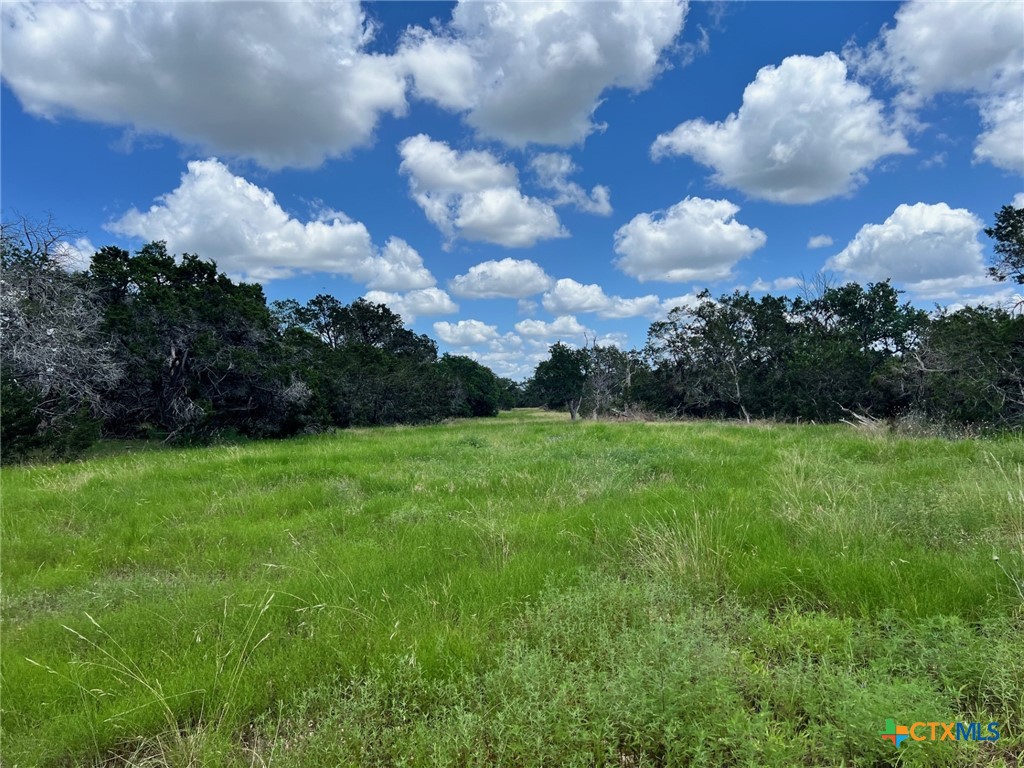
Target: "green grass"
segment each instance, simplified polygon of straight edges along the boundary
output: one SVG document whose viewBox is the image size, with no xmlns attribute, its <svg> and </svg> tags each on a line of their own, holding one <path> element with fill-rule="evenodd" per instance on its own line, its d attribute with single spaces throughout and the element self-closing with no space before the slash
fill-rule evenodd
<svg viewBox="0 0 1024 768">
<path fill-rule="evenodd" d="M 529 411 L 439 426 L 346 431 L 335 435 L 184 450 L 112 451 L 80 463 L 3 469 L 2 755 L 4 765 L 779 765 L 1014 765 L 1024 743 L 1024 447 L 1010 439 L 943 441 L 860 434 L 846 426 L 570 423 L 565 416 Z M 897 751 L 878 735 L 888 717 L 899 721 L 1000 721 L 1003 737 L 995 743 L 908 742 Z"/>
</svg>

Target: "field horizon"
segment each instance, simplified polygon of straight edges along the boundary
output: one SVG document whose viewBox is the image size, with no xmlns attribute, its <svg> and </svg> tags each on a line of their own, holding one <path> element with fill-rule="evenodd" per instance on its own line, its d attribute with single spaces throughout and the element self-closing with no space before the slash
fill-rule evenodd
<svg viewBox="0 0 1024 768">
<path fill-rule="evenodd" d="M 131 451 L 119 445 L 80 462 L 2 468 L 2 674 L 0 763 L 7 766 L 654 765 L 1019 765 L 1024 731 L 1024 443 L 1013 437 L 962 439 L 913 438 L 837 425 L 578 421 L 534 408 L 435 425 L 365 428 L 277 441 Z M 890 720 L 896 723 L 979 723 L 978 737 L 994 722 L 999 739 L 944 739 L 923 727 L 899 746 L 881 737 Z"/>
</svg>

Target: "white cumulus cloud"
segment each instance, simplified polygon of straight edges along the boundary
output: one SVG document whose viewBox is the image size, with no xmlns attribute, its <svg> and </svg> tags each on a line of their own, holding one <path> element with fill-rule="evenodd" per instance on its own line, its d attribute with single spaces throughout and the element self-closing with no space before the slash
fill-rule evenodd
<svg viewBox="0 0 1024 768">
<path fill-rule="evenodd" d="M 650 151 L 655 159 L 671 155 L 687 155 L 714 169 L 714 181 L 740 190 L 753 197 L 789 204 L 813 203 L 850 192 L 865 182 L 865 172 L 884 156 L 910 152 L 905 137 L 886 122 L 881 103 L 871 97 L 870 89 L 847 78 L 847 66 L 832 52 L 818 57 L 789 56 L 778 66 L 765 66 L 745 89 L 741 108 L 721 122 L 709 123 L 702 119 L 686 120 L 669 133 L 658 136 Z"/>
<path fill-rule="evenodd" d="M 467 194 L 460 199 L 454 226 L 465 240 L 489 242 L 509 247 L 532 247 L 538 240 L 565 237 L 569 234 L 560 224 L 557 216 L 551 206 L 537 199 L 523 195 L 518 189 L 506 187 Z"/>
<path fill-rule="evenodd" d="M 545 309 L 555 315 L 565 315 L 575 313 L 596 313 L 605 318 L 623 318 L 657 314 L 662 301 L 655 295 L 648 295 L 629 299 L 616 296 L 610 296 L 597 284 L 584 285 L 572 279 L 564 278 L 557 281 L 553 287 L 543 295 L 542 302 Z"/>
<path fill-rule="evenodd" d="M 449 287 L 456 295 L 468 298 L 522 298 L 542 292 L 551 285 L 552 280 L 539 265 L 532 261 L 507 258 L 499 261 L 491 260 L 472 266 L 466 274 L 459 275 L 451 280 Z"/>
<path fill-rule="evenodd" d="M 436 280 L 425 266 L 419 253 L 403 239 L 390 236 L 379 255 L 363 261 L 352 269 L 350 275 L 354 280 L 365 283 L 368 288 L 386 290 L 406 290 L 427 288 L 435 285 Z"/>
<path fill-rule="evenodd" d="M 970 4 L 948 0 L 912 0 L 903 4 L 897 12 L 895 26 L 883 28 L 879 38 L 864 52 L 851 51 L 859 67 L 869 72 L 885 74 L 908 90 L 904 98 L 921 100 L 942 92 L 986 91 L 1014 84 L 1024 66 L 1024 16 L 1018 3 L 998 0 L 973 0 Z"/>
<path fill-rule="evenodd" d="M 374 33 L 356 2 L 296 2 L 238 4 L 229 2 L 3 3 L 3 77 L 29 113 L 49 118 L 67 115 L 99 123 L 129 126 L 132 132 L 167 135 L 214 153 L 250 158 L 271 169 L 287 166 L 312 167 L 370 141 L 381 113 L 405 114 L 405 69 L 396 58 L 364 52 Z"/>
<path fill-rule="evenodd" d="M 760 278 L 756 279 L 751 286 L 751 290 L 758 292 L 778 291 L 783 292 L 800 287 L 804 284 L 804 279 L 796 277 L 783 277 L 767 281 Z"/>
<path fill-rule="evenodd" d="M 263 282 L 288 277 L 298 272 L 323 272 L 345 275 L 372 288 L 403 290 L 433 286 L 435 281 L 415 249 L 399 238 L 390 238 L 383 249 L 376 250 L 366 226 L 338 212 L 329 212 L 318 219 L 302 222 L 285 213 L 270 190 L 255 185 L 232 172 L 216 159 L 189 162 L 178 188 L 160 197 L 146 212 L 133 208 L 106 226 L 113 233 L 150 240 L 165 240 L 173 253 L 190 252 L 215 261 L 221 269 L 247 279 Z"/>
<path fill-rule="evenodd" d="M 589 194 L 577 183 L 569 181 L 568 177 L 578 170 L 570 157 L 563 153 L 542 153 L 533 157 L 530 164 L 536 175 L 540 185 L 557 193 L 557 197 L 550 202 L 555 206 L 570 204 L 582 211 L 604 216 L 611 215 L 610 192 L 607 186 L 597 184 Z"/>
<path fill-rule="evenodd" d="M 832 237 L 827 235 L 816 235 L 809 238 L 807 246 L 808 249 L 814 249 L 831 246 L 834 242 Z"/>
<path fill-rule="evenodd" d="M 689 293 L 683 295 L 669 298 L 662 301 L 660 309 L 660 318 L 667 317 L 672 310 L 678 308 L 683 308 L 696 307 L 703 301 L 694 293 Z"/>
<path fill-rule="evenodd" d="M 615 263 L 618 268 L 641 281 L 654 280 L 677 282 L 693 280 L 716 280 L 728 277 L 737 262 L 765 244 L 768 238 L 761 230 L 743 225 L 734 219 L 740 208 L 727 200 L 713 200 L 695 197 L 688 197 L 663 212 L 639 214 L 615 232 L 614 247 L 619 256 Z"/>
<path fill-rule="evenodd" d="M 467 350 L 465 354 L 487 366 L 499 376 L 522 380 L 533 374 L 537 364 L 548 357 L 548 342 L 538 338 L 523 338 L 515 333 L 507 333 L 499 337 L 488 340 L 483 346 Z"/>
<path fill-rule="evenodd" d="M 471 151 L 459 152 L 423 133 L 403 140 L 399 147 L 402 160 L 400 171 L 408 176 L 411 195 L 433 224 L 450 240 L 460 236 L 466 240 L 489 242 L 509 247 L 530 247 L 540 240 L 568 236 L 550 204 L 522 194 L 518 185 L 518 174 L 514 166 L 502 163 L 488 151 Z"/>
<path fill-rule="evenodd" d="M 445 343 L 454 346 L 469 346 L 482 344 L 499 336 L 496 326 L 486 324 L 479 320 L 469 319 L 452 323 L 444 321 L 434 323 L 433 328 L 439 339 Z"/>
<path fill-rule="evenodd" d="M 864 50 L 849 48 L 845 53 L 858 69 L 867 74 L 884 76 L 901 90 L 897 103 L 910 116 L 931 98 L 941 93 L 970 94 L 979 105 L 983 127 L 974 151 L 975 161 L 987 161 L 1006 170 L 1024 173 L 1024 13 L 1019 2 L 999 0 L 977 0 L 970 2 L 956 2 L 952 0 L 912 0 L 899 7 L 894 26 L 883 28 L 878 38 Z"/>
<path fill-rule="evenodd" d="M 98 251 L 89 238 L 76 238 L 73 242 L 63 241 L 56 244 L 55 255 L 63 267 L 69 271 L 85 271 L 90 268 L 92 256 Z"/>
<path fill-rule="evenodd" d="M 975 162 L 988 162 L 1000 168 L 1020 174 L 1024 174 L 1024 84 L 1018 92 L 991 96 L 981 105 L 981 117 L 985 129 L 978 139 L 974 151 Z"/>
<path fill-rule="evenodd" d="M 560 338 L 582 338 L 585 334 L 594 333 L 577 321 L 574 315 L 558 316 L 554 321 L 549 322 L 532 319 L 523 320 L 515 324 L 515 331 L 524 336 L 542 338 L 553 340 Z"/>
<path fill-rule="evenodd" d="M 603 93 L 610 88 L 646 89 L 663 67 L 663 57 L 682 29 L 687 5 L 681 0 L 638 3 L 621 0 L 614 2 L 460 2 L 453 11 L 451 22 L 439 30 L 410 29 L 398 53 L 411 75 L 415 93 L 449 110 L 466 113 L 466 121 L 482 135 L 519 147 L 531 142 L 564 146 L 582 141 L 599 126 L 593 121 Z"/>
<path fill-rule="evenodd" d="M 457 313 L 458 307 L 444 290 L 434 287 L 400 293 L 373 290 L 366 293 L 364 298 L 370 302 L 386 305 L 396 313 L 400 315 L 406 324 L 412 324 L 420 316 L 430 316 Z"/>
<path fill-rule="evenodd" d="M 421 99 L 432 101 L 444 108 L 455 112 L 473 108 L 480 68 L 470 47 L 457 39 L 445 36 L 439 37 L 421 28 L 410 28 L 406 33 L 398 54 L 408 72 L 413 76 L 413 94 Z"/>
<path fill-rule="evenodd" d="M 987 280 L 978 236 L 983 226 L 981 220 L 967 209 L 951 207 L 942 202 L 935 204 L 902 204 L 881 224 L 865 224 L 843 250 L 828 261 L 826 267 L 853 279 L 877 281 L 891 278 L 923 298 L 941 298 L 953 295 L 959 290 L 984 284 Z"/>
</svg>

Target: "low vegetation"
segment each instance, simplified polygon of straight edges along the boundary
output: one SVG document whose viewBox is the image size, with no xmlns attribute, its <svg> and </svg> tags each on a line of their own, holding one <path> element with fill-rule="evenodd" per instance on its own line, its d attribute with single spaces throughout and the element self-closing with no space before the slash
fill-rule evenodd
<svg viewBox="0 0 1024 768">
<path fill-rule="evenodd" d="M 82 462 L 3 469 L 2 747 L 4 765 L 332 766 L 337 765 L 1016 765 L 1024 740 L 1024 444 L 1008 437 L 951 441 L 905 437 L 844 426 L 688 422 L 608 423 L 531 410 L 433 426 L 356 429 L 292 439 L 194 448 L 108 449 Z M 888 717 L 900 723 L 960 720 L 1003 724 L 996 742 L 909 741 L 897 749 L 879 737 Z"/>
</svg>

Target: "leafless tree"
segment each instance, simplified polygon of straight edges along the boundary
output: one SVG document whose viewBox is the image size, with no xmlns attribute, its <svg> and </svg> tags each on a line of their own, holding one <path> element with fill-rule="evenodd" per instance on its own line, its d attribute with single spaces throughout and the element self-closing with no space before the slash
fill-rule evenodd
<svg viewBox="0 0 1024 768">
<path fill-rule="evenodd" d="M 620 404 L 628 391 L 636 362 L 625 353 L 612 345 L 600 346 L 595 337 L 586 337 L 586 377 L 583 400 L 591 410 L 591 418 L 595 419 L 611 410 L 616 404 Z"/>
<path fill-rule="evenodd" d="M 40 223 L 23 218 L 2 225 L 0 241 L 0 367 L 5 377 L 33 393 L 38 400 L 37 410 L 45 427 L 86 406 L 98 413 L 103 391 L 115 385 L 122 375 L 112 353 L 111 345 L 102 332 L 102 316 L 92 293 L 82 275 L 71 272 L 67 244 L 74 234 L 57 226 L 51 217 Z"/>
</svg>

